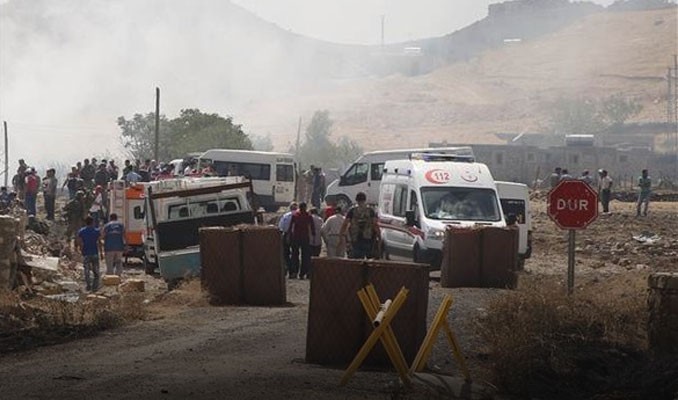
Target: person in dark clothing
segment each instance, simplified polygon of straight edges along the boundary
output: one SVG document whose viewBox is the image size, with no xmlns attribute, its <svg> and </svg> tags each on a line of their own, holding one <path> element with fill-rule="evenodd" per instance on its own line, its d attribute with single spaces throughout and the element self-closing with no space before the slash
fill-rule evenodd
<svg viewBox="0 0 678 400">
<path fill-rule="evenodd" d="M 341 228 L 340 238 L 340 242 L 337 246 L 337 252 L 344 244 L 344 238 L 348 235 L 350 239 L 350 258 L 357 259 L 372 258 L 373 248 L 375 244 L 380 238 L 380 232 L 376 212 L 366 205 L 366 194 L 360 191 L 355 198 L 357 204 L 348 211 Z"/>
<path fill-rule="evenodd" d="M 100 231 L 94 227 L 94 219 L 88 216 L 85 220 L 86 226 L 79 230 L 76 239 L 76 250 L 80 250 L 83 257 L 84 274 L 87 291 L 97 291 L 99 287 L 100 268 L 99 263 L 100 254 L 104 254 L 101 250 Z M 93 279 L 90 275 L 93 274 Z"/>
<path fill-rule="evenodd" d="M 303 279 L 310 275 L 311 252 L 310 243 L 311 236 L 315 234 L 315 229 L 312 217 L 307 211 L 307 204 L 303 202 L 299 204 L 299 208 L 297 212 L 293 213 L 288 230 L 291 241 L 292 252 L 291 259 L 291 265 L 289 278 L 296 278 L 299 271 L 298 279 Z M 301 265 L 299 259 L 301 253 Z"/>
</svg>

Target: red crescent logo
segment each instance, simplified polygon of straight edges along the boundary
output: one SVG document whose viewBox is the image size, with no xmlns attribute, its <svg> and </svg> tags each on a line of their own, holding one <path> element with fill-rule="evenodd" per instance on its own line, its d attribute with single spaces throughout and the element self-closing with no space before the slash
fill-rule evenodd
<svg viewBox="0 0 678 400">
<path fill-rule="evenodd" d="M 448 182 L 451 180 L 451 176 L 449 172 L 441 169 L 434 169 L 429 171 L 425 175 L 425 179 L 430 182 L 436 184 L 443 184 Z"/>
<path fill-rule="evenodd" d="M 478 176 L 474 174 L 471 170 L 466 170 L 462 173 L 461 178 L 464 180 L 468 182 L 474 182 L 478 180 Z"/>
</svg>

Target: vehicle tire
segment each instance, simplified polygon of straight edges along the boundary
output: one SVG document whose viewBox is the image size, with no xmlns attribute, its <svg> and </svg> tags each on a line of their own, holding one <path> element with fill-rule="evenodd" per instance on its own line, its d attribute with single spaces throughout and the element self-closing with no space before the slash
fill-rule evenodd
<svg viewBox="0 0 678 400">
<path fill-rule="evenodd" d="M 264 210 L 269 213 L 273 213 L 277 212 L 280 208 L 279 206 L 275 205 L 266 205 L 265 207 L 264 205 Z"/>
<path fill-rule="evenodd" d="M 345 212 L 349 209 L 352 203 L 351 202 L 345 195 L 338 195 L 336 199 L 336 206 L 341 207 L 344 213 Z"/>
<path fill-rule="evenodd" d="M 153 275 L 155 274 L 156 264 L 149 262 L 145 255 L 143 258 L 144 268 L 144 270 L 147 275 Z"/>
<path fill-rule="evenodd" d="M 525 258 L 521 257 L 520 256 L 517 265 L 517 271 L 524 271 L 525 263 Z"/>
<path fill-rule="evenodd" d="M 175 278 L 177 279 L 172 279 L 168 281 L 167 282 L 168 291 L 172 291 L 178 288 L 182 280 L 181 278 Z"/>
<path fill-rule="evenodd" d="M 420 245 L 416 244 L 415 245 L 413 249 L 413 262 L 416 263 L 422 263 L 421 258 L 419 246 Z"/>
<path fill-rule="evenodd" d="M 386 260 L 390 260 L 390 257 L 388 253 L 386 242 L 382 239 L 381 250 L 381 259 Z"/>
</svg>

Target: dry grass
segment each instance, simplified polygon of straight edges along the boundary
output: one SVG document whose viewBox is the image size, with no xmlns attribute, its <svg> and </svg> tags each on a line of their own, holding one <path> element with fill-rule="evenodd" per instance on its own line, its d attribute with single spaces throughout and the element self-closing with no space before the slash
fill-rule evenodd
<svg viewBox="0 0 678 400">
<path fill-rule="evenodd" d="M 648 362 L 646 355 L 646 306 L 645 277 L 640 275 L 625 275 L 590 281 L 578 287 L 574 296 L 568 298 L 563 287 L 545 279 L 522 282 L 519 289 L 495 300 L 489 305 L 487 317 L 482 320 L 480 330 L 490 347 L 496 383 L 506 391 L 523 396 L 546 398 L 586 398 L 598 393 L 608 393 L 629 384 L 630 376 L 637 374 L 638 366 Z M 636 393 L 631 388 L 625 393 Z"/>
<path fill-rule="evenodd" d="M 125 323 L 145 318 L 146 316 L 143 294 L 130 293 L 112 300 L 100 298 L 93 300 L 80 300 L 76 302 L 70 302 L 38 297 L 28 300 L 22 300 L 17 294 L 3 291 L 0 295 L 0 353 L 9 352 L 49 344 L 58 343 L 95 334 L 99 331 L 119 326 Z"/>
</svg>

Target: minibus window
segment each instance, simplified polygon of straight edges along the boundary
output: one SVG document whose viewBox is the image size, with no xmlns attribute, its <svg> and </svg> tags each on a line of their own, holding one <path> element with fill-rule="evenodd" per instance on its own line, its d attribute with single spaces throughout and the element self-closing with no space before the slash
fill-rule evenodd
<svg viewBox="0 0 678 400">
<path fill-rule="evenodd" d="M 276 180 L 280 182 L 294 182 L 294 169 L 293 165 L 289 164 L 276 164 Z"/>
<path fill-rule="evenodd" d="M 421 189 L 422 199 L 426 217 L 433 219 L 468 220 L 469 221 L 499 221 L 501 217 L 495 192 L 491 189 L 451 187 L 426 187 Z"/>
<path fill-rule="evenodd" d="M 525 201 L 521 199 L 500 199 L 501 204 L 504 215 L 515 215 L 517 223 L 521 224 L 525 224 L 525 214 L 526 208 Z"/>
<path fill-rule="evenodd" d="M 370 169 L 370 177 L 371 181 L 380 181 L 382 178 L 384 166 L 384 163 L 372 163 Z"/>
<path fill-rule="evenodd" d="M 353 185 L 361 183 L 366 182 L 368 177 L 368 164 L 364 163 L 357 163 L 352 165 L 350 169 L 345 173 L 341 180 L 344 185 Z"/>
</svg>

